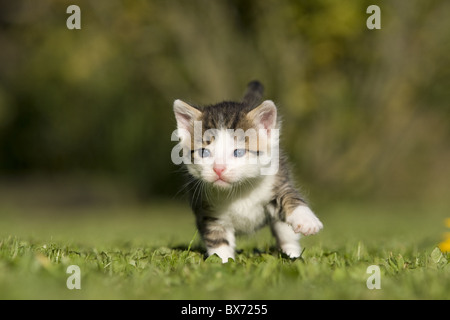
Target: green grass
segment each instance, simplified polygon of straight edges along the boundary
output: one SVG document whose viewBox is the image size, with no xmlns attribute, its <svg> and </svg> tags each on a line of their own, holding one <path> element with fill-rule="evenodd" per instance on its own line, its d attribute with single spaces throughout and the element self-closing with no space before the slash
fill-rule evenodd
<svg viewBox="0 0 450 320">
<path fill-rule="evenodd" d="M 123 205 L 105 208 L 96 206 L 75 208 L 54 207 L 0 206 L 0 298 L 5 299 L 447 299 L 450 295 L 450 256 L 435 249 L 446 230 L 443 221 L 447 214 L 448 207 L 406 204 L 338 204 L 315 208 L 324 223 L 324 230 L 318 235 L 302 239 L 303 257 L 293 261 L 282 256 L 276 251 L 269 231 L 265 229 L 251 237 L 239 237 L 236 261 L 223 265 L 217 257 L 206 258 L 194 226 L 194 220 L 187 205 L 161 203 L 147 206 Z M 81 290 L 69 290 L 66 286 L 68 265 L 78 265 L 81 270 Z M 379 265 L 381 270 L 381 289 L 370 290 L 366 287 L 367 269 L 371 265 Z"/>
</svg>

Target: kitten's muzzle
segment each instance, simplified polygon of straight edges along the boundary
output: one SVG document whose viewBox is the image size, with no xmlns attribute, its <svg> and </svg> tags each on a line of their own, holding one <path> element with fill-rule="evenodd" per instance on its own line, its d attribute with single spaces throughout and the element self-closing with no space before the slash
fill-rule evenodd
<svg viewBox="0 0 450 320">
<path fill-rule="evenodd" d="M 221 178 L 221 176 L 224 171 L 225 171 L 226 167 L 227 166 L 223 165 L 215 164 L 213 167 L 214 172 L 216 173 L 219 178 L 220 180 Z"/>
</svg>

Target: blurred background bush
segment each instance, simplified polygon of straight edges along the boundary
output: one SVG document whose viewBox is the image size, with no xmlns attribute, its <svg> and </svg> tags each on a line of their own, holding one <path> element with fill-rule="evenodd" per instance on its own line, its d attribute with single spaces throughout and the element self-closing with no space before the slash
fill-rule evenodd
<svg viewBox="0 0 450 320">
<path fill-rule="evenodd" d="M 143 199 L 174 197 L 184 181 L 177 167 L 171 163 L 170 152 L 175 143 L 169 139 L 176 125 L 172 111 L 173 100 L 179 98 L 197 104 L 209 104 L 226 100 L 240 100 L 249 80 L 258 79 L 266 86 L 266 98 L 275 100 L 284 119 L 283 145 L 293 163 L 298 181 L 313 199 L 362 198 L 414 200 L 418 198 L 443 199 L 450 194 L 450 147 L 450 2 L 444 0 L 418 1 L 333 1 L 329 0 L 299 1 L 204 0 L 184 1 L 165 0 L 139 1 L 102 0 L 90 1 L 24 0 L 0 0 L 0 174 L 4 185 L 30 176 L 45 181 L 53 177 L 81 177 L 82 182 L 100 177 L 114 184 L 128 186 Z M 368 30 L 366 7 L 375 3 L 381 7 L 381 30 Z M 81 8 L 81 30 L 67 30 L 67 6 L 74 3 Z"/>
</svg>

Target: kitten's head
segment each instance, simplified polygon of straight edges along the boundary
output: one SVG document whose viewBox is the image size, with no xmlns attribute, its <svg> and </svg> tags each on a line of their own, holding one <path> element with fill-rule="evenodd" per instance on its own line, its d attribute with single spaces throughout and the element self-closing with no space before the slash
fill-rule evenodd
<svg viewBox="0 0 450 320">
<path fill-rule="evenodd" d="M 212 186 L 226 189 L 261 177 L 261 169 L 267 168 L 273 160 L 274 149 L 278 150 L 278 134 L 279 124 L 277 120 L 277 109 L 274 103 L 268 99 L 255 108 L 249 108 L 245 103 L 231 102 L 223 102 L 215 105 L 204 107 L 195 107 L 177 99 L 174 103 L 174 111 L 177 122 L 178 134 L 183 149 L 188 155 L 187 168 L 191 176 Z"/>
</svg>

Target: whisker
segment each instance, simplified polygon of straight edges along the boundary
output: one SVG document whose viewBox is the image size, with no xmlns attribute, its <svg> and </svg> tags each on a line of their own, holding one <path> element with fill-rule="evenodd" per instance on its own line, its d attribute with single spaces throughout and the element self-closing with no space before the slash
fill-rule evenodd
<svg viewBox="0 0 450 320">
<path fill-rule="evenodd" d="M 188 192 L 192 190 L 193 186 L 193 185 L 188 189 L 189 186 L 194 183 L 196 179 L 190 176 L 189 175 L 187 182 L 184 183 L 180 189 L 175 195 L 174 197 L 176 197 L 182 192 L 184 193 L 181 195 L 186 195 Z"/>
<path fill-rule="evenodd" d="M 194 190 L 192 194 L 192 202 L 195 206 L 196 205 L 200 195 L 201 194 L 199 189 L 201 185 L 202 180 L 196 180 L 195 184 L 194 185 Z"/>
</svg>

